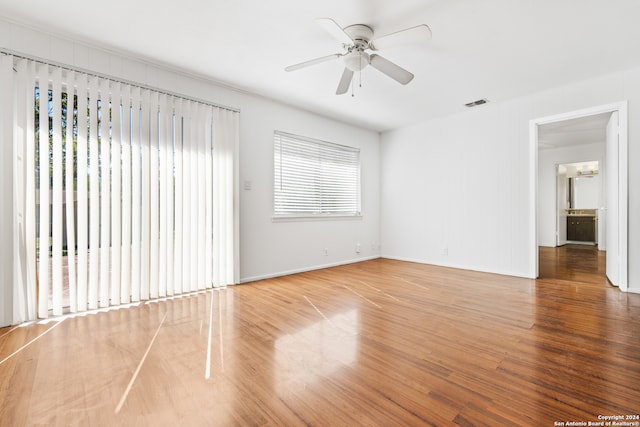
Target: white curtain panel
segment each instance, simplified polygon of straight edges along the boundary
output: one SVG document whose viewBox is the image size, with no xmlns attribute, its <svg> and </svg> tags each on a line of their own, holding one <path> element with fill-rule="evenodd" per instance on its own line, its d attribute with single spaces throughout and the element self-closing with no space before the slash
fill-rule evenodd
<svg viewBox="0 0 640 427">
<path fill-rule="evenodd" d="M 3 108 L 13 112 L 2 122 L 11 124 L 13 143 L 14 196 L 16 201 L 12 221 L 14 243 L 13 274 L 13 323 L 62 314 L 67 304 L 70 313 L 230 285 L 238 282 L 238 177 L 239 112 L 134 85 L 18 57 L 2 54 L 2 73 L 12 84 L 13 96 L 3 102 Z"/>
</svg>

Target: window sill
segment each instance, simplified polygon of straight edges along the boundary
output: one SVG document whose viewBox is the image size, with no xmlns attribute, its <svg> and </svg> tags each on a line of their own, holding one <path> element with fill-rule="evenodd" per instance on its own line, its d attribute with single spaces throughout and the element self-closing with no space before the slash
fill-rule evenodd
<svg viewBox="0 0 640 427">
<path fill-rule="evenodd" d="M 333 221 L 356 220 L 362 220 L 363 216 L 361 213 L 356 215 L 310 215 L 304 216 L 300 215 L 282 216 L 272 216 L 272 222 L 290 222 L 313 221 Z"/>
</svg>

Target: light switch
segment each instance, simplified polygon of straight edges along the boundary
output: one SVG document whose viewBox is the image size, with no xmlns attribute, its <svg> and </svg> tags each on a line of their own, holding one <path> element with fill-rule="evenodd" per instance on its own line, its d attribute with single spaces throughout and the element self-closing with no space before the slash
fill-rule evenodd
<svg viewBox="0 0 640 427">
<path fill-rule="evenodd" d="M 244 183 L 244 190 L 250 191 L 252 188 L 252 181 L 248 180 L 245 180 Z"/>
</svg>

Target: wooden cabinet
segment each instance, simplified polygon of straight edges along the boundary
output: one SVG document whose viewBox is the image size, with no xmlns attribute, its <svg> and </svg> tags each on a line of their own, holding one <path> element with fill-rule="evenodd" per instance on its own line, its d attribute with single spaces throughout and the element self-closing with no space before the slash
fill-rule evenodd
<svg viewBox="0 0 640 427">
<path fill-rule="evenodd" d="M 569 216 L 567 219 L 567 241 L 596 242 L 596 219 L 592 216 Z"/>
</svg>

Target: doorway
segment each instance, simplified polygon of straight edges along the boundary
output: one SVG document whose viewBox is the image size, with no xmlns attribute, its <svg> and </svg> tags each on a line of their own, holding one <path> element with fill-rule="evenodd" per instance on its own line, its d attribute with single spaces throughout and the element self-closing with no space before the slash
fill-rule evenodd
<svg viewBox="0 0 640 427">
<path fill-rule="evenodd" d="M 533 212 L 530 222 L 530 235 L 533 246 L 531 253 L 531 277 L 536 278 L 540 276 L 540 256 L 539 247 L 556 247 L 558 240 L 557 229 L 554 223 L 554 232 L 549 235 L 547 227 L 549 221 L 558 222 L 557 198 L 554 191 L 553 202 L 549 202 L 549 197 L 543 190 L 548 191 L 549 179 L 553 180 L 552 185 L 556 185 L 558 161 L 548 166 L 549 159 L 543 151 L 549 143 L 549 130 L 564 128 L 566 135 L 574 138 L 574 145 L 582 145 L 580 149 L 573 149 L 573 154 L 580 153 L 584 158 L 570 158 L 572 147 L 560 147 L 555 155 L 564 156 L 566 161 L 586 161 L 590 157 L 600 159 L 606 182 L 605 186 L 605 201 L 599 213 L 606 222 L 606 228 L 602 239 L 606 250 L 606 276 L 611 283 L 620 287 L 622 291 L 627 291 L 627 206 L 628 202 L 627 169 L 627 102 L 612 104 L 536 119 L 530 121 L 530 184 Z M 604 144 L 601 148 L 603 154 L 597 154 L 598 146 L 589 147 L 579 131 L 581 124 L 599 122 Z M 552 167 L 551 178 L 544 169 Z M 549 213 L 551 208 L 551 220 Z"/>
<path fill-rule="evenodd" d="M 562 246 L 569 243 L 591 245 L 597 245 L 600 250 L 605 251 L 604 230 L 606 226 L 605 209 L 605 183 L 600 172 L 600 160 L 592 160 L 592 161 L 556 164 L 556 196 L 555 200 L 556 222 L 554 232 L 556 236 L 556 246 Z M 601 128 L 597 126 L 588 130 L 596 138 L 605 131 L 606 127 Z M 596 143 L 593 151 L 599 151 L 604 153 L 604 145 L 605 141 L 603 136 L 602 141 Z M 581 147 L 569 150 L 569 155 L 575 155 L 582 152 Z M 608 121 L 610 115 L 604 115 Z M 565 146 L 560 150 L 567 151 Z M 550 194 L 546 196 L 552 200 Z M 541 226 L 538 233 L 542 233 Z M 559 150 L 555 148 L 554 153 Z"/>
</svg>

